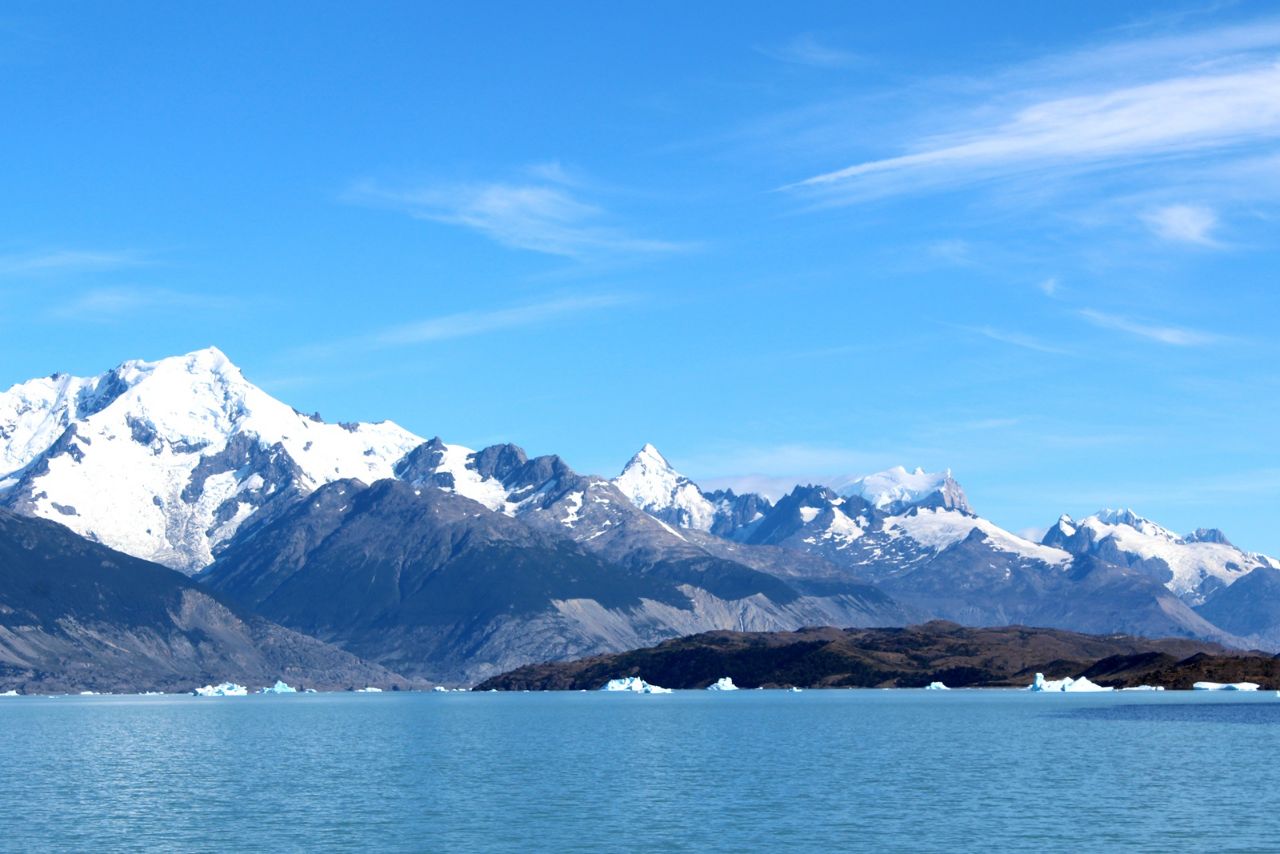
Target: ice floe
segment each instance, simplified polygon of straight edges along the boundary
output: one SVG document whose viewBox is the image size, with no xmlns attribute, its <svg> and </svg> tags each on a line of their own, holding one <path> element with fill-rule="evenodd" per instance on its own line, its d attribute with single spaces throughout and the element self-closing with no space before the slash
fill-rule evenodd
<svg viewBox="0 0 1280 854">
<path fill-rule="evenodd" d="M 382 689 L 377 687 L 369 686 L 363 688 L 355 689 L 355 693 L 382 693 Z"/>
<path fill-rule="evenodd" d="M 1215 691 L 1248 691 L 1253 692 L 1259 689 L 1259 684 L 1250 682 L 1228 683 L 1222 683 L 1204 681 L 1193 684 L 1193 690 Z"/>
<path fill-rule="evenodd" d="M 731 677 L 722 677 L 713 684 L 708 686 L 707 690 L 714 691 L 734 691 L 739 690 L 733 681 Z"/>
<path fill-rule="evenodd" d="M 663 694 L 672 693 L 671 689 L 649 684 L 639 677 L 630 676 L 619 679 L 611 679 L 599 690 L 611 692 L 623 692 L 653 694 Z"/>
<path fill-rule="evenodd" d="M 15 697 L 20 696 L 16 690 L 9 690 L 4 692 L 0 692 L 0 697 Z"/>
<path fill-rule="evenodd" d="M 208 685 L 194 689 L 195 696 L 208 697 L 247 696 L 248 690 L 243 686 L 230 682 L 225 682 L 217 685 Z"/>
<path fill-rule="evenodd" d="M 1046 692 L 1050 693 L 1063 692 L 1109 692 L 1114 689 L 1110 687 L 1099 686 L 1083 676 L 1077 679 L 1069 677 L 1059 680 L 1047 680 L 1042 673 L 1037 673 L 1034 682 L 1028 689 L 1033 692 Z"/>
<path fill-rule="evenodd" d="M 951 690 L 943 682 L 937 681 L 933 681 L 927 686 L 925 690 Z"/>
<path fill-rule="evenodd" d="M 1163 691 L 1166 689 L 1162 686 L 1140 685 L 1138 686 L 1122 687 L 1120 691 Z"/>
<path fill-rule="evenodd" d="M 258 693 L 267 694 L 296 694 L 298 691 L 281 680 L 277 680 L 273 686 L 269 687 L 265 687 Z"/>
</svg>

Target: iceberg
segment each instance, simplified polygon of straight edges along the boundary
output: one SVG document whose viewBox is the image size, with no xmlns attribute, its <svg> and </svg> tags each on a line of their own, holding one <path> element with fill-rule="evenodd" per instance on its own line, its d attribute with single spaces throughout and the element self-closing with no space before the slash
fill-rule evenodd
<svg viewBox="0 0 1280 854">
<path fill-rule="evenodd" d="M 797 693 L 802 692 L 803 689 L 795 686 L 792 686 L 786 690 L 790 691 L 788 692 Z"/>
<path fill-rule="evenodd" d="M 382 689 L 377 687 L 369 686 L 363 688 L 355 689 L 355 693 L 382 693 Z"/>
<path fill-rule="evenodd" d="M 933 681 L 927 686 L 925 690 L 951 690 L 943 682 L 937 681 Z"/>
<path fill-rule="evenodd" d="M 1259 689 L 1259 684 L 1250 682 L 1228 683 L 1220 683 L 1203 681 L 1194 683 L 1193 690 L 1203 690 L 1207 691 L 1211 690 L 1224 691 L 1248 691 L 1253 692 Z"/>
<path fill-rule="evenodd" d="M 245 687 L 231 682 L 225 682 L 218 685 L 208 685 L 195 689 L 194 693 L 196 696 L 209 697 L 247 696 L 248 692 Z"/>
<path fill-rule="evenodd" d="M 12 690 L 12 689 L 4 692 L 0 692 L 0 697 L 15 697 L 20 696 L 16 690 Z"/>
<path fill-rule="evenodd" d="M 1162 686 L 1140 685 L 1138 686 L 1124 687 L 1118 690 L 1125 691 L 1163 691 L 1166 689 Z"/>
<path fill-rule="evenodd" d="M 281 680 L 278 680 L 272 687 L 265 687 L 258 693 L 267 694 L 294 694 L 298 693 L 296 689 L 290 686 Z"/>
<path fill-rule="evenodd" d="M 731 677 L 722 677 L 713 684 L 708 686 L 706 690 L 713 691 L 734 691 L 739 690 L 733 681 Z"/>
<path fill-rule="evenodd" d="M 619 679 L 611 679 L 599 690 L 610 692 L 624 692 L 650 694 L 667 694 L 672 693 L 671 689 L 649 684 L 639 677 L 630 676 Z"/>
<path fill-rule="evenodd" d="M 1047 680 L 1042 673 L 1037 673 L 1034 681 L 1028 690 L 1035 692 L 1057 693 L 1064 692 L 1111 692 L 1113 688 L 1100 686 L 1092 682 L 1083 676 L 1077 679 L 1067 677 L 1061 680 Z"/>
</svg>

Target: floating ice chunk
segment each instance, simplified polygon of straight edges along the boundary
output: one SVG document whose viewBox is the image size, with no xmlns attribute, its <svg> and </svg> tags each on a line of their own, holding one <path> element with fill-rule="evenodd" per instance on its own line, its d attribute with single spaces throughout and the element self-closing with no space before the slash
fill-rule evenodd
<svg viewBox="0 0 1280 854">
<path fill-rule="evenodd" d="M 739 690 L 733 681 L 731 677 L 721 677 L 717 682 L 709 686 L 706 690 L 715 691 L 734 691 Z"/>
<path fill-rule="evenodd" d="M 355 689 L 355 693 L 382 693 L 382 689 L 377 687 L 368 686 L 363 688 Z"/>
<path fill-rule="evenodd" d="M 265 694 L 294 694 L 298 693 L 296 689 L 290 686 L 281 680 L 277 680 L 274 686 L 263 688 L 260 693 Z"/>
<path fill-rule="evenodd" d="M 795 686 L 791 686 L 788 690 L 789 692 L 796 693 L 802 692 L 803 689 Z"/>
<path fill-rule="evenodd" d="M 664 694 L 671 693 L 671 689 L 664 688 L 649 684 L 639 677 L 631 676 L 618 679 L 611 679 L 599 690 L 613 692 L 625 692 L 651 694 Z"/>
<path fill-rule="evenodd" d="M 247 696 L 248 690 L 243 686 L 230 682 L 225 682 L 218 685 L 207 685 L 203 687 L 196 688 L 194 692 L 196 696 L 209 697 Z"/>
<path fill-rule="evenodd" d="M 303 693 L 308 694 L 314 694 L 318 693 L 316 689 L 312 688 L 305 688 Z"/>
<path fill-rule="evenodd" d="M 1069 677 L 1059 680 L 1047 680 L 1042 673 L 1037 673 L 1034 682 L 1029 688 L 1032 692 L 1046 692 L 1050 693 L 1065 692 L 1109 692 L 1114 688 L 1099 686 L 1084 677 L 1077 679 Z"/>
<path fill-rule="evenodd" d="M 1138 686 L 1124 687 L 1119 690 L 1123 691 L 1163 691 L 1166 689 L 1162 686 L 1140 685 Z"/>
<path fill-rule="evenodd" d="M 1248 691 L 1253 692 L 1259 689 L 1259 684 L 1250 682 L 1228 683 L 1220 683 L 1205 681 L 1197 682 L 1193 685 L 1193 690 Z"/>
<path fill-rule="evenodd" d="M 99 692 L 89 690 L 79 692 L 79 696 L 98 696 Z"/>
<path fill-rule="evenodd" d="M 925 690 L 951 690 L 943 682 L 937 681 L 933 681 L 927 686 Z"/>
<path fill-rule="evenodd" d="M 15 697 L 20 696 L 16 690 L 10 690 L 0 693 L 0 697 Z"/>
</svg>

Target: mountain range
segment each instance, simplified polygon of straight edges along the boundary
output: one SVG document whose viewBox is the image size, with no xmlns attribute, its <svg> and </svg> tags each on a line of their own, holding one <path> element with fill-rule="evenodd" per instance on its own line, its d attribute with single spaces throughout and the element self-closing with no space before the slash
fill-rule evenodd
<svg viewBox="0 0 1280 854">
<path fill-rule="evenodd" d="M 647 444 L 612 479 L 575 472 L 560 456 L 529 457 L 514 444 L 476 450 L 417 436 L 390 422 L 335 425 L 299 412 L 255 387 L 218 349 L 153 362 L 129 361 L 97 377 L 53 376 L 22 383 L 0 394 L 0 506 L 17 515 L 50 520 L 103 547 L 183 573 L 220 601 L 411 678 L 470 683 L 530 662 L 622 651 L 705 630 L 780 631 L 815 625 L 892 626 L 942 619 L 972 626 L 1025 624 L 1088 632 L 1195 638 L 1235 646 L 1280 649 L 1280 561 L 1236 548 L 1216 529 L 1179 535 L 1126 510 L 1056 520 L 1040 542 L 1029 541 L 979 516 L 951 472 L 894 470 L 797 487 L 775 502 L 759 494 L 703 490 Z"/>
</svg>

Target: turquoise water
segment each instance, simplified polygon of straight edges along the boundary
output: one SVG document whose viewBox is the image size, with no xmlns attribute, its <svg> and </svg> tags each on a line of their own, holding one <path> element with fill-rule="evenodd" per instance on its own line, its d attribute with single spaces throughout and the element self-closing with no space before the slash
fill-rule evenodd
<svg viewBox="0 0 1280 854">
<path fill-rule="evenodd" d="M 0 845 L 6 850 L 205 850 L 259 847 L 280 850 L 636 850 L 1167 851 L 1172 850 L 1273 851 L 1280 847 L 1280 700 L 1273 695 L 1189 694 L 1034 695 L 1000 691 L 809 691 L 739 693 L 678 692 L 672 695 L 546 694 L 423 694 L 256 696 L 244 698 L 114 697 L 0 699 Z"/>
</svg>

